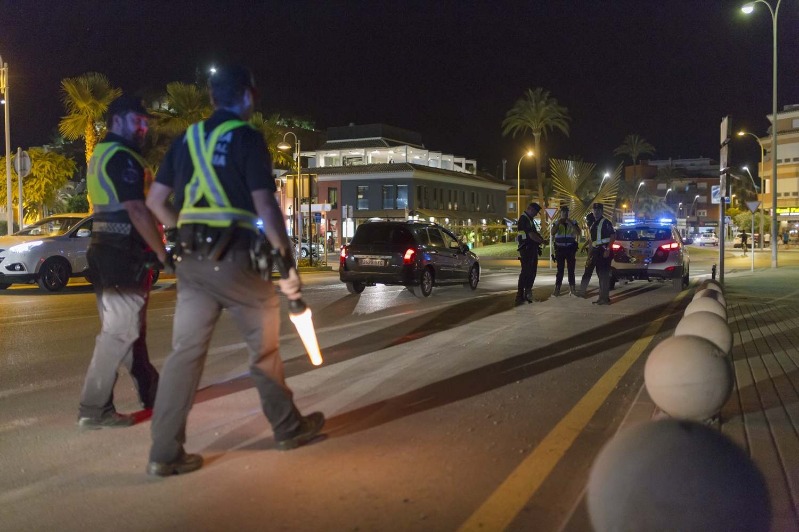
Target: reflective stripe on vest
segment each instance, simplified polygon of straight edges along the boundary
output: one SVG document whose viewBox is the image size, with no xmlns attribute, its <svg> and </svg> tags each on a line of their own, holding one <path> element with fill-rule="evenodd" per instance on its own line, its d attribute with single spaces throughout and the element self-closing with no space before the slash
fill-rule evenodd
<svg viewBox="0 0 799 532">
<path fill-rule="evenodd" d="M 554 240 L 557 245 L 561 246 L 576 245 L 577 241 L 572 232 L 572 221 L 568 219 L 556 222 L 556 231 L 554 236 Z"/>
<path fill-rule="evenodd" d="M 605 238 L 601 238 L 603 224 L 606 222 L 611 223 L 607 219 L 603 217 L 598 221 L 596 226 L 597 230 L 595 236 L 595 240 L 593 241 L 593 245 L 596 246 L 609 243 L 610 239 L 609 237 Z"/>
<path fill-rule="evenodd" d="M 214 227 L 225 227 L 233 223 L 257 232 L 256 214 L 246 210 L 232 207 L 225 191 L 212 164 L 215 147 L 221 136 L 239 127 L 248 127 L 248 123 L 238 120 L 231 120 L 222 123 L 213 130 L 206 142 L 204 122 L 194 124 L 187 129 L 186 138 L 194 169 L 193 177 L 186 186 L 183 206 L 178 217 L 178 226 L 189 223 L 205 224 Z M 208 203 L 207 207 L 196 207 L 202 198 Z"/>
<path fill-rule="evenodd" d="M 144 172 L 148 170 L 147 162 L 136 152 L 118 142 L 100 142 L 95 148 L 87 170 L 87 190 L 95 212 L 110 212 L 122 210 L 122 206 L 113 183 L 106 170 L 106 166 L 113 156 L 120 151 L 128 153 L 141 165 Z"/>
</svg>

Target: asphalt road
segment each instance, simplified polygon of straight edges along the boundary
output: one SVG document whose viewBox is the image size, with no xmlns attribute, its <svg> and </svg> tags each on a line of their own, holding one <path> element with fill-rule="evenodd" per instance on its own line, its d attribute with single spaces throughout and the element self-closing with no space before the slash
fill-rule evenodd
<svg viewBox="0 0 799 532">
<path fill-rule="evenodd" d="M 304 275 L 306 300 L 312 308 L 326 364 L 312 368 L 287 318 L 282 325 L 282 350 L 291 387 L 301 411 L 322 410 L 328 418 L 325 438 L 290 453 L 278 453 L 246 373 L 244 346 L 227 314 L 217 328 L 189 425 L 187 450 L 204 454 L 207 466 L 194 474 L 168 479 L 152 479 L 143 474 L 150 440 L 148 421 L 127 429 L 80 433 L 75 425 L 79 392 L 99 325 L 91 287 L 72 282 L 62 294 L 46 294 L 35 288 L 11 288 L 0 295 L 0 530 L 156 530 L 179 529 L 216 530 L 439 530 L 468 529 L 484 503 L 501 492 L 507 480 L 546 444 L 558 447 L 558 424 L 578 410 L 615 362 L 628 353 L 650 323 L 663 317 L 665 335 L 672 318 L 668 311 L 675 295 L 667 284 L 633 282 L 614 291 L 614 304 L 599 315 L 587 300 L 548 298 L 554 282 L 553 271 L 541 269 L 535 287 L 540 303 L 513 309 L 517 267 L 513 261 L 488 261 L 477 292 L 460 287 L 441 288 L 422 301 L 400 287 L 371 287 L 359 296 L 348 295 L 335 272 Z M 616 383 L 556 459 L 520 512 L 506 510 L 509 530 L 581 530 L 587 525 L 579 505 L 591 459 L 620 424 L 641 384 L 642 357 Z M 169 350 L 175 296 L 174 281 L 164 278 L 153 291 L 149 313 L 148 342 L 153 363 L 160 368 Z M 119 411 L 130 412 L 138 408 L 129 376 L 120 375 L 114 398 Z M 691 275 L 709 274 L 713 253 L 698 252 Z"/>
</svg>

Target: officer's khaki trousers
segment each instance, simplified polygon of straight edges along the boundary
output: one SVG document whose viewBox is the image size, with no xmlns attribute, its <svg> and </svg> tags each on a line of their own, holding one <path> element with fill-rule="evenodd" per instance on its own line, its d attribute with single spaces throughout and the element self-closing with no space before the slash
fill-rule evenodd
<svg viewBox="0 0 799 532">
<path fill-rule="evenodd" d="M 276 440 L 288 438 L 298 429 L 301 418 L 293 403 L 292 393 L 285 383 L 283 364 L 279 354 L 279 330 L 280 324 L 279 301 L 271 282 L 265 281 L 250 268 L 248 251 L 231 250 L 222 261 L 213 261 L 185 255 L 177 267 L 177 301 L 174 322 L 172 351 L 163 366 L 152 422 L 152 443 L 150 461 L 166 463 L 176 460 L 183 453 L 187 419 L 202 372 L 213 330 L 223 308 L 228 310 L 244 339 L 248 350 L 250 371 L 261 400 L 262 409 L 273 429 Z"/>
</svg>

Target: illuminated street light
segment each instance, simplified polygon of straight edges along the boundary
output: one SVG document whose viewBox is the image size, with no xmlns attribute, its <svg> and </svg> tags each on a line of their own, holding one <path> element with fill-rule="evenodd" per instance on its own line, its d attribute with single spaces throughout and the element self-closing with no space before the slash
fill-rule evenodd
<svg viewBox="0 0 799 532">
<path fill-rule="evenodd" d="M 645 184 L 643 183 L 645 182 L 641 181 L 638 186 L 631 205 L 631 209 L 634 213 L 635 211 L 635 206 L 637 198 L 638 192 L 639 194 L 640 188 Z"/>
<path fill-rule="evenodd" d="M 759 217 L 760 221 L 760 241 L 759 245 L 762 252 L 764 246 L 764 242 L 765 238 L 764 233 L 764 222 L 762 210 L 762 203 L 761 206 L 761 213 Z M 747 172 L 758 196 L 760 192 L 760 188 L 755 183 L 752 175 L 748 167 L 749 166 L 743 166 L 742 169 Z M 762 158 L 761 160 L 761 169 L 762 167 Z"/>
<path fill-rule="evenodd" d="M 690 208 L 688 210 L 689 213 L 693 207 L 694 215 L 692 216 L 696 216 L 696 211 L 695 206 L 696 202 L 700 197 L 701 196 L 697 194 L 694 199 Z"/>
<path fill-rule="evenodd" d="M 610 174 L 609 172 L 605 172 L 599 186 L 599 190 L 601 190 L 603 184 L 606 179 L 610 178 Z"/>
<path fill-rule="evenodd" d="M 209 69 L 209 73 L 212 75 L 216 74 L 217 70 L 214 66 L 211 66 Z"/>
<path fill-rule="evenodd" d="M 753 12 L 756 4 L 763 3 L 769 10 L 772 20 L 773 59 L 772 64 L 772 114 L 773 118 L 772 129 L 771 161 L 772 165 L 771 177 L 772 217 L 771 237 L 772 243 L 772 253 L 771 268 L 777 268 L 777 247 L 776 243 L 778 232 L 777 195 L 777 130 L 778 108 L 777 93 L 778 37 L 777 24 L 781 0 L 776 0 L 776 7 L 772 8 L 771 4 L 765 0 L 758 0 L 746 4 L 741 8 L 744 13 L 749 14 Z"/>
<path fill-rule="evenodd" d="M 682 204 L 684 203 L 680 202 L 678 204 L 678 217 L 680 217 L 681 213 Z"/>
<path fill-rule="evenodd" d="M 520 207 L 520 167 L 522 160 L 526 157 L 533 157 L 534 155 L 533 150 L 528 150 L 519 160 L 517 167 L 517 219 L 520 218 L 522 211 Z"/>
<path fill-rule="evenodd" d="M 664 196 L 663 201 L 665 203 L 669 193 L 672 192 L 672 188 L 668 188 Z"/>
<path fill-rule="evenodd" d="M 295 190 L 294 199 L 292 203 L 293 211 L 293 224 L 292 222 L 293 236 L 297 238 L 296 249 L 296 257 L 301 258 L 302 234 L 299 234 L 299 204 L 301 170 L 300 155 L 300 140 L 294 132 L 289 131 L 284 134 L 283 139 L 277 146 L 279 150 L 284 151 L 291 150 L 292 146 L 286 142 L 286 136 L 293 135 L 295 142 L 294 153 L 296 157 L 296 162 L 297 176 L 295 182 Z M 309 237 L 309 257 L 312 257 L 314 247 L 312 245 Z M 309 198 L 309 212 L 311 208 Z M 313 215 L 309 213 L 309 220 Z"/>
</svg>

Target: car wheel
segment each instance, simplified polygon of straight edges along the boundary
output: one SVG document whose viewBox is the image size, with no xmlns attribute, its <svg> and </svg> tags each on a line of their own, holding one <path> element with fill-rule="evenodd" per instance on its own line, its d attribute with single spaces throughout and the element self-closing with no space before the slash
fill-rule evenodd
<svg viewBox="0 0 799 532">
<path fill-rule="evenodd" d="M 365 288 L 365 284 L 357 281 L 353 281 L 351 282 L 346 282 L 346 288 L 350 294 L 359 294 L 363 292 Z"/>
<path fill-rule="evenodd" d="M 476 264 L 471 267 L 469 271 L 467 282 L 464 286 L 469 287 L 472 291 L 476 289 L 479 282 L 479 268 Z"/>
<path fill-rule="evenodd" d="M 432 271 L 428 268 L 423 270 L 421 275 L 420 284 L 416 286 L 409 287 L 413 294 L 419 297 L 428 297 L 431 295 L 433 287 L 433 275 Z"/>
<path fill-rule="evenodd" d="M 301 258 L 307 258 L 309 253 L 308 254 L 308 250 L 304 248 L 302 248 L 301 251 L 300 256 L 301 254 Z"/>
<path fill-rule="evenodd" d="M 9 283 L 0 283 L 0 290 L 4 290 L 11 286 L 11 284 Z"/>
<path fill-rule="evenodd" d="M 69 264 L 64 258 L 54 257 L 45 261 L 40 270 L 38 279 L 38 283 L 41 288 L 50 292 L 57 292 L 63 289 L 66 285 L 69 279 L 70 273 L 70 268 Z"/>
</svg>

